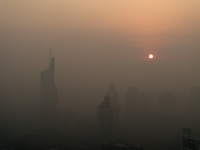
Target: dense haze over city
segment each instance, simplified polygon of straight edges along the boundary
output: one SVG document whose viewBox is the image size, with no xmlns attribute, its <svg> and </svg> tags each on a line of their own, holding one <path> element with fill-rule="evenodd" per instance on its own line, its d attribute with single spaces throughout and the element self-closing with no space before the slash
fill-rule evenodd
<svg viewBox="0 0 200 150">
<path fill-rule="evenodd" d="M 108 1 L 76 0 L 72 1 L 66 0 L 32 0 L 28 1 L 22 0 L 12 1 L 0 0 L 0 62 L 1 116 L 6 120 L 15 120 L 22 131 L 24 126 L 26 126 L 31 119 L 36 120 L 39 113 L 40 105 L 40 87 L 41 85 L 40 72 L 48 68 L 51 57 L 55 57 L 55 83 L 58 93 L 58 110 L 65 118 L 68 123 L 71 118 L 95 123 L 97 106 L 104 100 L 105 94 L 108 90 L 112 82 L 119 94 L 119 101 L 121 124 L 123 124 L 123 120 L 126 113 L 125 101 L 126 93 L 129 87 L 137 87 L 139 92 L 153 94 L 156 98 L 151 101 L 149 105 L 151 113 L 158 113 L 160 108 L 156 105 L 156 100 L 162 92 L 172 92 L 176 97 L 177 102 L 176 113 L 183 117 L 189 109 L 191 91 L 192 87 L 200 87 L 200 0 L 194 0 L 190 1 L 186 0 L 124 0 Z M 186 125 L 190 125 L 189 121 L 185 120 L 180 129 Z M 148 54 L 154 54 L 153 60 L 148 58 Z M 148 113 L 146 108 L 143 113 Z"/>
</svg>

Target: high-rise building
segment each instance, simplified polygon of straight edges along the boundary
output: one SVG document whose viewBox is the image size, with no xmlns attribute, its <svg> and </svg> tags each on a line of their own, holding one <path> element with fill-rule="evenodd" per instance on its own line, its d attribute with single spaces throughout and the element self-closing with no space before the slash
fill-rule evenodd
<svg viewBox="0 0 200 150">
<path fill-rule="evenodd" d="M 110 103 L 113 110 L 113 136 L 114 140 L 118 140 L 119 135 L 119 131 L 120 117 L 119 99 L 119 95 L 113 83 L 110 84 L 112 85 L 110 85 L 108 90 L 105 95 L 107 97 L 109 97 Z"/>
<path fill-rule="evenodd" d="M 165 92 L 164 92 L 159 95 L 159 99 L 160 113 L 165 114 L 176 113 L 177 102 L 176 101 L 176 96 L 172 93 L 174 92 L 167 91 Z"/>
<path fill-rule="evenodd" d="M 146 92 L 140 92 L 137 87 L 129 87 L 127 93 L 126 91 L 125 100 L 126 112 L 129 117 L 130 115 L 130 118 L 139 117 L 137 116 L 141 117 L 146 115 L 150 112 L 149 105 L 150 93 Z"/>
<path fill-rule="evenodd" d="M 192 137 L 192 129 L 188 128 L 184 128 L 183 130 L 182 128 L 182 148 L 180 149 L 185 150 L 200 150 L 200 140 Z"/>
<path fill-rule="evenodd" d="M 200 134 L 200 116 L 199 118 L 200 114 L 200 87 L 193 87 L 191 91 L 191 112 L 190 116 L 191 114 L 191 119 L 192 119 L 191 121 L 193 129 L 199 134 Z"/>
<path fill-rule="evenodd" d="M 57 121 L 56 120 L 58 112 L 57 107 L 57 89 L 55 85 L 55 58 L 50 56 L 49 68 L 43 71 L 41 71 L 41 118 L 42 128 L 43 130 L 48 132 L 49 133 L 55 132 L 56 130 L 56 125 Z"/>
<path fill-rule="evenodd" d="M 191 95 L 193 100 L 200 102 L 200 87 L 193 87 L 191 91 Z"/>
<path fill-rule="evenodd" d="M 125 99 L 126 117 L 126 130 L 131 130 L 131 131 L 136 129 L 140 127 L 140 122 L 142 115 L 140 115 L 144 112 L 142 112 L 143 108 L 140 97 L 140 94 L 137 88 L 138 87 L 129 87 L 127 93 L 126 91 Z"/>
<path fill-rule="evenodd" d="M 127 115 L 133 116 L 134 115 L 136 116 L 141 108 L 140 104 L 139 106 L 140 102 L 140 95 L 138 90 L 137 87 L 129 87 L 125 97 L 125 102 Z"/>
<path fill-rule="evenodd" d="M 112 107 L 115 108 L 119 108 L 119 95 L 113 83 L 110 84 L 112 85 L 110 85 L 108 90 L 105 95 L 106 96 L 108 96 L 110 100 L 111 104 Z"/>
<path fill-rule="evenodd" d="M 113 110 L 111 106 L 111 104 L 109 98 L 110 97 L 105 97 L 104 101 L 99 105 L 98 110 L 99 132 L 100 138 L 100 142 L 103 143 L 108 143 L 113 141 L 114 139 L 114 133 L 113 122 L 114 124 L 113 119 Z"/>
</svg>

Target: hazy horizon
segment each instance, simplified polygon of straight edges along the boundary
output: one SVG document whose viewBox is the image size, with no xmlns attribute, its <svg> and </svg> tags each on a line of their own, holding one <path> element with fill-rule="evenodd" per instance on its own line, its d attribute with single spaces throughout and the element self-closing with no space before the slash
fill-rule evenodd
<svg viewBox="0 0 200 150">
<path fill-rule="evenodd" d="M 162 1 L 152 0 L 147 1 L 143 0 L 129 1 L 104 1 L 94 2 L 90 0 L 82 1 L 29 1 L 12 1 L 1 0 L 0 24 L 1 58 L 1 87 L 8 92 L 15 91 L 23 93 L 24 90 L 38 92 L 40 84 L 40 72 L 48 67 L 49 59 L 49 49 L 52 48 L 52 54 L 55 58 L 56 72 L 56 85 L 63 103 L 68 103 L 72 98 L 76 99 L 76 91 L 80 95 L 87 95 L 88 99 L 103 96 L 109 85 L 113 82 L 122 96 L 122 98 L 129 86 L 135 86 L 142 90 L 149 89 L 153 89 L 162 91 L 195 86 L 200 86 L 200 71 L 199 50 L 200 46 L 199 39 L 200 34 L 199 1 L 166 0 Z M 156 58 L 152 60 L 148 59 L 148 53 L 153 53 Z M 85 103 L 79 98 L 78 103 Z"/>
<path fill-rule="evenodd" d="M 1 0 L 0 3 L 0 87 L 1 101 L 0 103 L 2 115 L 10 114 L 20 120 L 19 118 L 26 118 L 21 123 L 21 127 L 23 131 L 24 122 L 28 124 L 27 117 L 39 115 L 40 99 L 40 72 L 48 68 L 50 59 L 50 48 L 51 50 L 51 56 L 55 58 L 55 82 L 58 92 L 58 109 L 65 118 L 61 124 L 64 130 L 72 132 L 71 128 L 80 127 L 80 131 L 85 133 L 95 120 L 95 112 L 97 107 L 104 99 L 105 94 L 108 89 L 110 84 L 113 83 L 119 93 L 119 99 L 121 114 L 125 113 L 125 99 L 126 93 L 129 87 L 137 87 L 142 96 L 143 100 L 146 98 L 144 92 L 149 92 L 151 101 L 148 107 L 155 112 L 158 110 L 158 98 L 161 93 L 167 91 L 172 91 L 171 97 L 178 101 L 177 104 L 182 113 L 165 119 L 167 124 L 172 120 L 177 126 L 173 128 L 163 125 L 163 122 L 152 117 L 151 119 L 144 120 L 151 124 L 153 131 L 148 128 L 144 131 L 142 125 L 141 132 L 136 136 L 140 136 L 147 130 L 149 134 L 153 133 L 156 127 L 154 123 L 158 120 L 164 129 L 159 129 L 162 131 L 174 131 L 169 137 L 178 132 L 177 128 L 190 124 L 186 114 L 191 115 L 189 111 L 191 94 L 191 87 L 200 87 L 200 0 L 125 0 L 108 1 L 78 0 L 42 0 L 19 0 L 15 1 Z M 79 123 L 79 119 L 85 119 L 89 120 L 83 122 L 83 127 Z M 148 58 L 148 54 L 154 54 L 153 60 Z M 70 129 L 66 128 L 62 123 L 66 123 Z M 77 122 L 72 122 L 73 118 L 77 118 Z M 95 127 L 90 136 L 96 132 Z M 144 109 L 148 105 L 144 103 Z M 144 113 L 149 112 L 146 108 Z M 70 114 L 68 119 L 66 113 Z M 72 121 L 67 124 L 68 120 Z M 88 119 L 94 117 L 93 120 Z"/>
</svg>

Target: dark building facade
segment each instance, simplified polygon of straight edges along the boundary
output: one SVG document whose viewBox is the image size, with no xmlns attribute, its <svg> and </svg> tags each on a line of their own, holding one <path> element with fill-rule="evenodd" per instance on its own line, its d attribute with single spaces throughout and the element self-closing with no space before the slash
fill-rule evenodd
<svg viewBox="0 0 200 150">
<path fill-rule="evenodd" d="M 191 115 L 190 113 L 191 117 L 192 120 L 191 120 L 193 128 L 199 135 L 200 133 L 200 116 L 199 118 L 200 114 L 200 87 L 193 87 L 191 90 Z"/>
<path fill-rule="evenodd" d="M 176 113 L 177 105 L 176 96 L 172 93 L 174 92 L 168 91 L 164 92 L 163 92 L 159 95 L 159 99 L 160 113 L 163 114 Z"/>
<path fill-rule="evenodd" d="M 192 135 L 192 129 L 188 128 L 184 128 L 183 130 L 182 128 L 182 150 L 200 150 L 200 140 L 198 139 L 193 138 Z"/>
<path fill-rule="evenodd" d="M 55 60 L 54 56 L 52 59 L 50 56 L 49 68 L 43 71 L 41 71 L 41 122 L 43 130 L 49 132 L 49 133 L 57 131 L 56 130 L 56 125 L 57 121 L 56 119 L 58 114 L 57 103 L 57 89 L 55 85 Z"/>
<path fill-rule="evenodd" d="M 137 129 L 140 125 L 140 121 L 142 112 L 142 108 L 143 108 L 141 105 L 140 94 L 137 88 L 138 87 L 129 87 L 127 93 L 126 91 L 125 99 L 126 115 L 125 113 L 126 117 L 126 130 L 133 129 Z"/>
<path fill-rule="evenodd" d="M 99 130 L 100 142 L 103 143 L 108 143 L 114 140 L 114 129 L 113 114 L 113 110 L 111 106 L 111 104 L 109 98 L 110 97 L 105 97 L 104 101 L 99 105 L 98 110 L 98 120 Z"/>
<path fill-rule="evenodd" d="M 110 102 L 113 112 L 113 136 L 114 140 L 118 140 L 119 136 L 119 132 L 120 116 L 119 100 L 119 96 L 118 92 L 115 87 L 113 83 L 110 84 L 112 85 L 110 85 L 108 90 L 105 95 L 107 97 L 109 97 Z"/>
<path fill-rule="evenodd" d="M 115 108 L 119 108 L 119 95 L 113 83 L 110 84 L 112 85 L 110 85 L 108 90 L 105 95 L 106 96 L 108 96 L 110 100 L 111 104 L 112 107 Z"/>
<path fill-rule="evenodd" d="M 140 117 L 139 111 L 140 113 L 141 107 L 140 94 L 137 88 L 138 87 L 129 87 L 127 92 L 126 93 L 125 98 L 126 112 L 128 117 L 129 115 L 132 116 L 134 115 L 135 116 L 139 115 Z"/>
</svg>

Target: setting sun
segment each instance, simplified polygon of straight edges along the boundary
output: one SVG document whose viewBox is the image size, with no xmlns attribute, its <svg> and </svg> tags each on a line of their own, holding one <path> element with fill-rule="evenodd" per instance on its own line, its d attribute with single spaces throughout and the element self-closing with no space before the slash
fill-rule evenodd
<svg viewBox="0 0 200 150">
<path fill-rule="evenodd" d="M 152 59 L 154 58 L 154 55 L 153 54 L 149 54 L 149 58 Z"/>
</svg>

